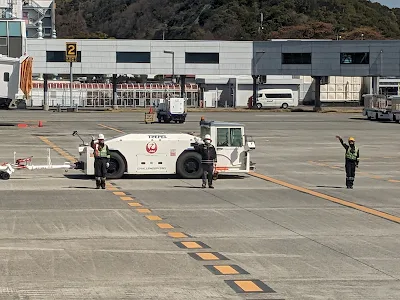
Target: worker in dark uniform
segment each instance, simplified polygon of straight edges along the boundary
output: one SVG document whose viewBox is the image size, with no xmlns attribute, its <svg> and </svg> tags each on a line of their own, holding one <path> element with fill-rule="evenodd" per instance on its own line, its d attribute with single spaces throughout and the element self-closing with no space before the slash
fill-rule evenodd
<svg viewBox="0 0 400 300">
<path fill-rule="evenodd" d="M 358 169 L 359 161 L 359 150 L 355 145 L 355 140 L 352 136 L 348 140 L 349 145 L 343 142 L 342 138 L 339 136 L 335 136 L 339 140 L 346 151 L 345 154 L 345 159 L 346 181 L 346 187 L 353 190 L 353 186 L 355 177 L 355 172 L 357 166 Z"/>
<path fill-rule="evenodd" d="M 202 188 L 206 188 L 207 178 L 208 182 L 209 188 L 213 189 L 214 188 L 212 184 L 213 178 L 214 164 L 217 160 L 217 156 L 216 151 L 214 147 L 211 143 L 211 136 L 207 133 L 204 138 L 204 143 L 202 144 L 198 144 L 196 143 L 194 147 L 197 152 L 201 154 L 202 160 L 201 162 L 203 171 L 202 180 Z"/>
<path fill-rule="evenodd" d="M 94 137 L 92 137 L 91 146 L 94 150 L 94 157 L 95 159 L 94 164 L 96 184 L 96 189 L 101 189 L 99 188 L 105 189 L 107 169 L 109 166 L 110 154 L 108 146 L 104 142 L 104 135 L 99 133 L 98 141 L 94 141 Z"/>
</svg>

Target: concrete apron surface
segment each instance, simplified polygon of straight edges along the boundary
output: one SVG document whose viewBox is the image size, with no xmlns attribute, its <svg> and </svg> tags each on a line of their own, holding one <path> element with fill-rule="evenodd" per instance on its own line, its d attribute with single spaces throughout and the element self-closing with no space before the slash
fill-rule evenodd
<svg viewBox="0 0 400 300">
<path fill-rule="evenodd" d="M 251 113 L 218 112 L 205 114 L 206 119 L 240 122 L 246 124 L 246 133 L 254 138 L 256 145 L 251 160 L 256 163 L 256 171 L 242 176 L 222 176 L 216 181 L 214 190 L 200 188 L 201 180 L 185 180 L 170 176 L 152 178 L 129 176 L 108 182 L 107 190 L 95 190 L 94 179 L 83 176 L 78 170 L 66 172 L 62 170 L 18 171 L 7 181 L 0 181 L 0 257 L 0 299 L 284 299 L 371 299 L 400 299 L 400 201 L 397 196 L 400 190 L 399 146 L 396 138 L 399 124 L 373 122 L 361 119 L 359 114 L 274 113 L 256 111 Z M 35 164 L 46 164 L 47 148 L 51 148 L 53 163 L 60 164 L 77 159 L 79 139 L 71 135 L 75 129 L 86 139 L 102 133 L 108 138 L 125 133 L 198 132 L 198 122 L 203 113 L 190 113 L 185 124 L 144 124 L 144 113 L 60 113 L 25 111 L 2 111 L 0 115 L 2 123 L 25 123 L 31 127 L 0 126 L 0 162 L 12 161 L 15 150 L 18 158 L 32 156 Z M 352 135 L 360 148 L 361 160 L 353 190 L 345 189 L 344 150 L 336 138 L 340 134 L 345 140 Z M 37 127 L 39 119 L 44 127 Z"/>
</svg>

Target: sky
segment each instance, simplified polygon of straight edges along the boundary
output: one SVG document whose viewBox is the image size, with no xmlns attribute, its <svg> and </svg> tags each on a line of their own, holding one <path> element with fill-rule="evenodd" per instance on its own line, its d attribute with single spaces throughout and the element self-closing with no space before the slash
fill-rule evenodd
<svg viewBox="0 0 400 300">
<path fill-rule="evenodd" d="M 400 0 L 372 0 L 372 2 L 378 2 L 391 8 L 395 7 L 399 7 L 400 9 Z"/>
</svg>

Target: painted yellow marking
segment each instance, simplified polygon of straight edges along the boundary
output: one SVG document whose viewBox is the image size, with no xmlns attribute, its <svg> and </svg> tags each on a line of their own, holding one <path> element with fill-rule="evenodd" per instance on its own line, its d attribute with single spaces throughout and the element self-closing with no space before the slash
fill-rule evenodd
<svg viewBox="0 0 400 300">
<path fill-rule="evenodd" d="M 374 175 L 372 176 L 371 177 L 371 178 L 378 179 L 382 179 L 382 177 L 380 176 Z"/>
<path fill-rule="evenodd" d="M 170 237 L 177 238 L 184 238 L 189 237 L 185 234 L 180 232 L 168 232 L 168 234 Z"/>
<path fill-rule="evenodd" d="M 131 197 L 124 196 L 120 197 L 121 200 L 126 201 L 135 200 Z"/>
<path fill-rule="evenodd" d="M 396 183 L 400 183 L 400 180 L 394 180 L 390 179 L 392 180 L 388 180 L 389 182 Z"/>
<path fill-rule="evenodd" d="M 157 223 L 157 226 L 162 229 L 169 229 L 174 228 L 171 224 L 165 223 Z"/>
<path fill-rule="evenodd" d="M 239 274 L 239 272 L 230 266 L 214 266 L 214 268 L 218 270 L 221 273 L 225 275 L 228 275 Z"/>
<path fill-rule="evenodd" d="M 135 209 L 139 212 L 142 213 L 151 213 L 151 210 L 149 209 L 144 208 Z"/>
<path fill-rule="evenodd" d="M 111 191 L 118 191 L 118 188 L 112 187 L 114 186 L 112 186 L 106 187 L 106 190 Z"/>
<path fill-rule="evenodd" d="M 219 260 L 219 258 L 213 254 L 211 253 L 196 253 L 196 255 L 197 255 L 204 260 Z"/>
<path fill-rule="evenodd" d="M 154 221 L 159 221 L 163 219 L 158 216 L 153 215 L 149 215 L 145 217 L 148 219 Z"/>
<path fill-rule="evenodd" d="M 139 203 L 134 203 L 136 202 L 132 203 L 129 203 L 127 204 L 133 207 L 138 207 L 143 206 Z"/>
<path fill-rule="evenodd" d="M 127 195 L 123 192 L 113 192 L 114 195 L 119 196 L 124 196 Z M 117 188 L 116 190 L 118 190 Z"/>
<path fill-rule="evenodd" d="M 295 190 L 317 197 L 348 207 L 353 208 L 360 211 L 371 214 L 375 216 L 380 217 L 400 224 L 400 217 L 389 214 L 361 205 L 348 201 L 347 201 L 314 191 L 298 186 L 279 180 L 260 174 L 253 172 L 249 172 L 249 174 L 255 177 Z"/>
<path fill-rule="evenodd" d="M 98 124 L 98 126 L 99 126 L 115 131 L 121 133 L 125 133 L 125 132 L 115 128 L 107 126 L 102 124 Z"/>
<path fill-rule="evenodd" d="M 248 292 L 261 292 L 262 290 L 261 288 L 257 286 L 254 282 L 250 281 L 234 281 L 234 283 L 238 285 L 243 291 Z"/>
<path fill-rule="evenodd" d="M 203 248 L 202 246 L 195 242 L 182 242 L 182 246 L 183 244 L 186 248 L 193 249 Z"/>
<path fill-rule="evenodd" d="M 45 137 L 43 136 L 39 136 L 39 139 L 61 155 L 62 156 L 68 160 L 73 163 L 77 162 L 77 159 L 76 159 L 72 156 L 66 152 L 62 150 L 61 149 L 61 148 L 49 140 Z"/>
</svg>

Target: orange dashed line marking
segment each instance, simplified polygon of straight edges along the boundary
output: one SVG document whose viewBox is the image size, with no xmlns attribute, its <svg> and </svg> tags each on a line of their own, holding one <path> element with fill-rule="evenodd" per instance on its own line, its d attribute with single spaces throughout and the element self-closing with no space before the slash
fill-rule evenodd
<svg viewBox="0 0 400 300">
<path fill-rule="evenodd" d="M 189 237 L 185 234 L 180 232 L 168 232 L 168 234 L 170 237 L 177 238 L 186 238 Z"/>
<path fill-rule="evenodd" d="M 174 228 L 171 224 L 165 223 L 157 223 L 157 226 L 162 229 L 169 229 Z"/>
<path fill-rule="evenodd" d="M 131 197 L 123 196 L 119 198 L 124 201 L 128 201 L 135 200 Z"/>
<path fill-rule="evenodd" d="M 113 192 L 114 195 L 120 196 L 124 196 L 127 195 L 123 192 Z M 116 190 L 118 190 L 117 188 Z"/>
<path fill-rule="evenodd" d="M 127 204 L 133 207 L 139 207 L 143 206 L 139 203 L 133 202 L 134 203 L 129 203 Z"/>
<path fill-rule="evenodd" d="M 243 291 L 248 292 L 262 292 L 263 290 L 254 283 L 255 282 L 249 281 L 234 281 L 234 283 L 240 287 Z"/>
<path fill-rule="evenodd" d="M 145 217 L 148 219 L 154 221 L 160 221 L 163 219 L 158 216 L 153 215 L 149 215 Z"/>
<path fill-rule="evenodd" d="M 140 213 L 151 213 L 151 210 L 146 208 L 140 208 L 135 210 L 138 211 Z"/>
</svg>

